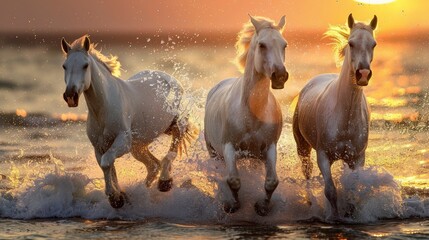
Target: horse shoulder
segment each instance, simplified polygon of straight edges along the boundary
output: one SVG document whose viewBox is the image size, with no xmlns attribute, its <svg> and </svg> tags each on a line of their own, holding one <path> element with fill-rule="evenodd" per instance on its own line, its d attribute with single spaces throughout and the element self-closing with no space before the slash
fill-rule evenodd
<svg viewBox="0 0 429 240">
<path fill-rule="evenodd" d="M 90 114 L 88 114 L 88 116 L 86 124 L 86 132 L 89 139 L 93 146 L 94 146 L 97 144 L 99 136 L 103 134 L 104 123 L 102 123 L 103 125 L 99 124 L 95 118 L 95 117 Z"/>
<path fill-rule="evenodd" d="M 230 78 L 221 81 L 212 88 L 209 92 L 206 101 L 206 108 L 204 120 L 205 124 L 204 124 L 207 141 L 208 140 L 218 153 L 222 151 L 222 144 L 229 141 L 233 141 L 234 137 L 239 134 L 243 123 L 236 119 L 243 119 L 243 113 L 239 111 L 238 99 L 236 95 L 232 93 L 234 83 L 238 80 L 235 78 Z"/>
<path fill-rule="evenodd" d="M 330 119 L 331 117 L 335 117 L 332 97 L 329 88 L 331 82 L 339 76 L 336 74 L 321 74 L 311 79 L 300 92 L 295 112 L 296 116 L 296 123 L 305 139 L 307 139 L 314 148 L 318 147 L 320 137 L 325 134 L 334 134 L 331 132 L 321 132 L 321 129 L 325 129 L 328 125 L 333 123 Z"/>
<path fill-rule="evenodd" d="M 237 101 L 234 101 L 235 96 L 231 96 L 231 87 L 235 79 L 231 78 L 232 79 L 226 79 L 222 81 L 213 87 L 208 94 L 206 101 L 206 107 L 205 118 L 212 119 L 217 119 L 215 124 L 220 124 L 226 121 L 231 114 L 231 110 L 233 113 L 237 107 Z"/>
</svg>

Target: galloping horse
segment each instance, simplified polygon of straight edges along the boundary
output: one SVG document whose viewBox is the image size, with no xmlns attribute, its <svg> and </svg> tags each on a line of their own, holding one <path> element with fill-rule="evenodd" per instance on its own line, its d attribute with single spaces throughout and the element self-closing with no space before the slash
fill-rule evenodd
<svg viewBox="0 0 429 240">
<path fill-rule="evenodd" d="M 188 120 L 188 116 L 180 110 L 181 99 L 183 94 L 183 89 L 178 81 L 164 72 L 156 71 L 141 71 L 126 81 L 119 79 L 120 71 L 120 64 L 115 57 L 106 57 L 100 53 L 86 35 L 74 41 L 71 45 L 62 38 L 62 48 L 67 57 L 63 65 L 65 76 L 66 89 L 63 96 L 69 107 L 77 107 L 80 95 L 84 94 L 88 109 L 87 130 L 87 135 L 94 148 L 97 161 L 103 171 L 105 180 L 105 192 L 113 209 L 123 207 L 126 197 L 125 193 L 120 190 L 114 164 L 116 158 L 130 152 L 136 159 L 145 164 L 147 170 L 146 185 L 150 186 L 157 176 L 161 168 L 158 186 L 159 191 L 169 191 L 172 186 L 172 179 L 170 173 L 172 162 L 178 154 L 178 150 L 185 146 L 196 134 L 195 129 Z M 172 142 L 168 154 L 160 161 L 149 152 L 148 145 L 163 132 L 172 136 Z"/>
<path fill-rule="evenodd" d="M 336 51 L 343 60 L 343 64 L 340 74 L 326 74 L 320 75 L 310 80 L 300 93 L 293 119 L 293 132 L 297 147 L 298 154 L 302 162 L 302 169 L 306 179 L 310 179 L 312 172 L 312 166 L 310 155 L 312 147 L 317 151 L 317 162 L 324 179 L 325 187 L 324 193 L 331 206 L 331 214 L 329 218 L 333 220 L 338 220 L 337 195 L 331 173 L 331 166 L 334 161 L 341 159 L 346 162 L 351 169 L 363 166 L 365 161 L 365 152 L 368 142 L 369 112 L 365 96 L 363 92 L 363 86 L 367 86 L 372 74 L 370 66 L 373 59 L 373 51 L 376 44 L 373 33 L 377 25 L 377 16 L 373 18 L 369 25 L 354 21 L 351 13 L 348 18 L 348 26 L 336 26 L 330 28 L 324 35 L 333 38 L 336 42 Z"/>
<path fill-rule="evenodd" d="M 236 212 L 240 206 L 238 195 L 241 183 L 236 164 L 236 160 L 247 157 L 265 160 L 266 174 L 265 187 L 266 197 L 255 204 L 255 210 L 260 215 L 268 215 L 269 205 L 271 197 L 278 184 L 278 179 L 276 171 L 277 145 L 282 129 L 282 114 L 279 104 L 270 89 L 270 82 L 273 89 L 283 89 L 288 76 L 284 63 L 287 43 L 282 36 L 282 31 L 285 24 L 284 15 L 277 26 L 272 20 L 260 17 L 250 17 L 250 21 L 246 23 L 240 33 L 236 44 L 237 52 L 237 62 L 240 68 L 244 68 L 244 75 L 238 78 L 232 78 L 221 81 L 209 92 L 206 103 L 204 120 L 205 126 L 205 138 L 210 156 L 224 158 L 228 171 L 227 183 L 232 193 L 233 198 L 227 199 L 224 203 L 224 211 L 229 212 Z"/>
</svg>

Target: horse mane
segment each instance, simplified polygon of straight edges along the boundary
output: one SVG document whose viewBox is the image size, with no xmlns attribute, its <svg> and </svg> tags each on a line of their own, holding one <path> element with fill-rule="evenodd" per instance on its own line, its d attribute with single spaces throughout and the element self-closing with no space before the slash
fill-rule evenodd
<svg viewBox="0 0 429 240">
<path fill-rule="evenodd" d="M 121 73 L 120 70 L 121 64 L 118 60 L 118 56 L 111 55 L 108 57 L 104 55 L 100 51 L 96 49 L 97 45 L 96 43 L 91 43 L 90 46 L 88 53 L 92 56 L 106 68 L 112 75 L 116 77 L 120 77 Z M 71 48 L 72 50 L 81 51 L 85 51 L 84 46 L 85 37 L 88 37 L 88 35 L 85 35 L 77 39 L 71 44 Z"/>
<path fill-rule="evenodd" d="M 255 34 L 255 28 L 250 20 L 244 24 L 242 28 L 238 34 L 236 43 L 235 44 L 236 52 L 236 56 L 233 62 L 238 68 L 240 72 L 244 72 L 244 70 L 246 63 L 247 57 L 250 47 L 250 43 L 252 39 Z M 263 28 L 272 28 L 277 29 L 277 27 L 271 19 L 259 16 L 254 16 L 255 19 L 261 22 Z"/>
<path fill-rule="evenodd" d="M 332 40 L 333 41 L 331 44 L 333 47 L 336 65 L 341 66 L 345 56 L 345 50 L 348 45 L 348 40 L 351 34 L 351 29 L 346 25 L 330 25 L 327 31 L 323 34 L 324 38 L 328 38 Z M 352 31 L 356 29 L 364 29 L 372 33 L 373 35 L 373 31 L 370 26 L 360 22 L 356 23 L 353 28 Z"/>
</svg>

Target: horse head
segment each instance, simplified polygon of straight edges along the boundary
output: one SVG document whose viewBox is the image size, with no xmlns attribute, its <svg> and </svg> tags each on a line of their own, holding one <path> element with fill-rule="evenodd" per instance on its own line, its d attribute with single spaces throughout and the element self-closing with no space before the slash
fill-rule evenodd
<svg viewBox="0 0 429 240">
<path fill-rule="evenodd" d="M 253 42 L 254 50 L 254 65 L 257 72 L 263 75 L 271 80 L 271 85 L 273 89 L 282 89 L 289 76 L 284 64 L 285 58 L 285 50 L 287 46 L 287 42 L 282 35 L 282 31 L 285 24 L 285 15 L 281 18 L 277 26 L 268 25 L 263 20 L 259 20 L 250 16 L 251 21 L 256 31 L 255 38 Z"/>
<path fill-rule="evenodd" d="M 350 29 L 350 35 L 348 40 L 348 44 L 350 53 L 351 61 L 351 67 L 354 74 L 355 74 L 356 84 L 360 86 L 367 86 L 370 79 L 372 75 L 372 71 L 370 65 L 373 59 L 373 54 L 376 43 L 373 32 L 377 26 L 377 18 L 375 14 L 369 25 L 361 23 L 356 23 L 353 18 L 351 13 L 348 18 L 348 26 Z"/>
<path fill-rule="evenodd" d="M 77 107 L 78 105 L 79 97 L 83 92 L 89 88 L 91 80 L 91 72 L 89 66 L 90 61 L 89 57 L 88 52 L 91 46 L 89 38 L 85 35 L 82 39 L 82 41 L 73 43 L 73 47 L 63 38 L 61 43 L 63 52 L 65 53 L 67 57 L 63 65 L 65 73 L 65 77 L 66 89 L 63 95 L 64 100 L 66 101 L 69 107 Z"/>
</svg>

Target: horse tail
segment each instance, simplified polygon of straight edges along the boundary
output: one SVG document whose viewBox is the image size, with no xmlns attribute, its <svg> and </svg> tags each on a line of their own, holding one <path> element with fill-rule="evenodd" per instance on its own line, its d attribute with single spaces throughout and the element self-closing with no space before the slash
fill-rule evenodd
<svg viewBox="0 0 429 240">
<path fill-rule="evenodd" d="M 180 135 L 178 146 L 178 154 L 181 159 L 183 153 L 188 155 L 188 149 L 197 139 L 199 135 L 199 129 L 189 118 L 193 106 L 192 101 L 187 100 L 183 99 L 183 90 L 180 95 L 180 102 L 178 110 L 178 120 L 177 125 L 179 129 Z"/>
<path fill-rule="evenodd" d="M 189 118 L 190 113 L 192 109 L 192 101 L 185 101 L 183 98 L 185 92 L 181 84 L 177 80 L 172 77 L 171 76 L 168 80 L 171 88 L 174 92 L 173 108 L 176 113 L 171 125 L 167 132 L 170 132 L 176 130 L 176 133 L 172 132 L 176 139 L 177 143 L 178 155 L 180 159 L 183 153 L 188 155 L 187 151 L 193 142 L 198 138 L 199 134 L 199 128 L 195 126 Z"/>
<path fill-rule="evenodd" d="M 183 153 L 187 155 L 188 155 L 188 149 L 197 139 L 199 135 L 199 130 L 192 121 L 190 121 L 188 116 L 181 118 L 180 121 L 176 123 L 179 129 L 180 135 L 179 141 L 177 146 L 178 148 L 178 154 L 179 158 L 181 158 Z"/>
</svg>

